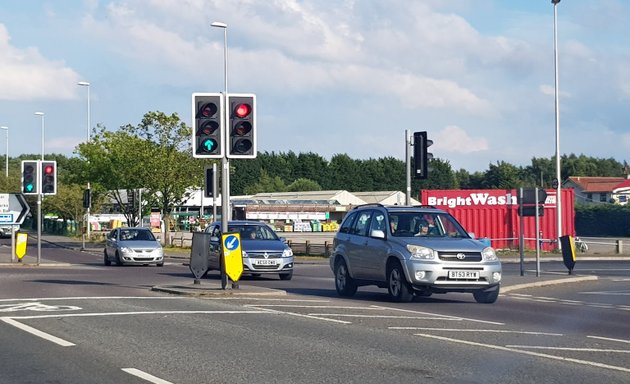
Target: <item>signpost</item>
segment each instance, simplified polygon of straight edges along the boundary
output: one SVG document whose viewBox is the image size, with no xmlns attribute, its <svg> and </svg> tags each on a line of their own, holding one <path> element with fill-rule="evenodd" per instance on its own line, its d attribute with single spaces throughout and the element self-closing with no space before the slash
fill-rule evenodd
<svg viewBox="0 0 630 384">
<path fill-rule="evenodd" d="M 0 225 L 11 225 L 11 241 L 12 247 L 11 258 L 11 262 L 14 262 L 15 258 L 15 238 L 14 234 L 16 225 L 21 225 L 24 221 L 25 218 L 30 211 L 30 209 L 24 197 L 21 193 L 17 194 L 0 194 Z"/>
<path fill-rule="evenodd" d="M 230 232 L 222 234 L 223 256 L 224 260 L 225 272 L 229 278 L 233 281 L 233 288 L 238 288 L 238 281 L 240 278 L 243 271 L 242 251 L 241 247 L 240 232 Z"/>
</svg>

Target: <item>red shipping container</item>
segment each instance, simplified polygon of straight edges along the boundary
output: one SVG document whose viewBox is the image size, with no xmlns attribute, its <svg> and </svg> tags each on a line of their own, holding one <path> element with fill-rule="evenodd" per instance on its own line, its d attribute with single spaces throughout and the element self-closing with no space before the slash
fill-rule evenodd
<svg viewBox="0 0 630 384">
<path fill-rule="evenodd" d="M 474 233 L 476 238 L 489 238 L 493 247 L 497 249 L 503 249 L 507 248 L 516 249 L 519 245 L 520 217 L 518 213 L 518 189 L 506 190 L 492 189 L 494 190 L 420 190 L 420 200 L 423 204 L 446 210 L 456 218 L 468 232 Z M 544 205 L 544 215 L 539 218 L 540 237 L 543 241 L 542 250 L 550 250 L 558 248 L 556 244 L 551 242 L 557 240 L 556 207 L 556 190 L 549 188 Z M 561 202 L 562 206 L 562 235 L 575 235 L 574 189 L 563 189 Z M 526 249 L 535 249 L 536 229 L 536 217 L 523 217 L 524 236 Z"/>
</svg>

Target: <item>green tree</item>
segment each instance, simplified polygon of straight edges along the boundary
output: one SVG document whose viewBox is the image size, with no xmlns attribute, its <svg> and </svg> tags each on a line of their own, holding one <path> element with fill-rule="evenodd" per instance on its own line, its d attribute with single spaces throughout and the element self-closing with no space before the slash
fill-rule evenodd
<svg viewBox="0 0 630 384">
<path fill-rule="evenodd" d="M 140 123 L 136 126 L 130 125 L 123 126 L 116 132 L 107 131 L 104 127 L 99 126 L 89 143 L 79 144 L 77 152 L 86 162 L 85 173 L 89 180 L 99 183 L 121 207 L 130 225 L 138 224 L 140 218 L 134 208 L 129 206 L 123 190 L 143 190 L 143 196 L 148 202 L 147 207 L 157 207 L 162 211 L 168 229 L 172 208 L 181 204 L 186 197 L 187 188 L 201 186 L 203 179 L 203 168 L 209 163 L 192 158 L 190 142 L 191 129 L 174 113 L 169 116 L 159 111 L 146 113 Z"/>
<path fill-rule="evenodd" d="M 287 186 L 286 191 L 290 192 L 305 191 L 321 191 L 321 186 L 314 181 L 309 179 L 303 178 L 299 178 Z"/>
</svg>

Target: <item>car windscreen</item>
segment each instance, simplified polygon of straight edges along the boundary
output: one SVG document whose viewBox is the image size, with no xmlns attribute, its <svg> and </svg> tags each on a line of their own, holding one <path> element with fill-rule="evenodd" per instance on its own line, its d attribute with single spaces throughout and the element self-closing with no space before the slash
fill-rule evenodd
<svg viewBox="0 0 630 384">
<path fill-rule="evenodd" d="M 156 241 L 156 240 L 152 232 L 145 230 L 128 229 L 124 229 L 120 231 L 120 240 L 129 241 Z"/>
<path fill-rule="evenodd" d="M 268 227 L 263 225 L 228 225 L 229 232 L 239 232 L 241 240 L 279 240 L 279 239 L 275 232 Z"/>
<path fill-rule="evenodd" d="M 391 235 L 395 237 L 416 237 L 420 236 L 433 237 L 453 237 L 468 238 L 469 236 L 460 224 L 450 215 L 446 213 L 422 212 L 390 212 L 389 216 L 390 230 Z"/>
</svg>

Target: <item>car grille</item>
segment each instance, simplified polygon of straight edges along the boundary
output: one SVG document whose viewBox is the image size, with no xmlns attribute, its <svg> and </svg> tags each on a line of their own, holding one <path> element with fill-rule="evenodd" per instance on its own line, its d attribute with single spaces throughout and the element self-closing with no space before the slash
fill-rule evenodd
<svg viewBox="0 0 630 384">
<path fill-rule="evenodd" d="M 139 248 L 137 249 L 133 249 L 134 252 L 140 255 L 145 254 L 149 255 L 150 254 L 155 250 L 150 248 L 146 249 Z"/>
<path fill-rule="evenodd" d="M 281 258 L 282 256 L 282 252 L 249 252 L 248 250 L 247 255 L 250 258 Z"/>
<path fill-rule="evenodd" d="M 439 259 L 443 261 L 456 262 L 478 262 L 482 261 L 481 253 L 477 252 L 439 252 Z M 462 259 L 461 255 L 465 256 Z M 460 257 L 457 256 L 460 255 Z"/>
</svg>

